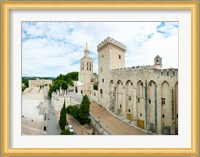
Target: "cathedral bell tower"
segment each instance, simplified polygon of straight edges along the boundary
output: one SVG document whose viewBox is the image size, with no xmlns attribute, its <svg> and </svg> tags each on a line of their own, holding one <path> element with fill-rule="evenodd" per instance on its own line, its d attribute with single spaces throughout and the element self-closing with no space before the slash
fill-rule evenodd
<svg viewBox="0 0 200 157">
<path fill-rule="evenodd" d="M 93 77 L 93 59 L 90 57 L 89 56 L 88 44 L 86 41 L 86 44 L 84 52 L 84 58 L 83 56 L 80 60 L 80 68 L 79 77 L 79 81 L 83 82 L 83 90 L 82 94 L 89 94 L 90 87 L 91 81 Z"/>
</svg>

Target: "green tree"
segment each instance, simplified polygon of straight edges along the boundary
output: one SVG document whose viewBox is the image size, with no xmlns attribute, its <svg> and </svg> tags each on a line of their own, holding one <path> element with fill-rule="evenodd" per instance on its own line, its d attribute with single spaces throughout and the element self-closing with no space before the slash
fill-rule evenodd
<svg viewBox="0 0 200 157">
<path fill-rule="evenodd" d="M 72 72 L 68 73 L 68 74 L 64 76 L 64 80 L 66 81 L 71 85 L 73 85 L 73 82 L 71 81 L 77 81 L 78 79 L 78 72 Z"/>
<path fill-rule="evenodd" d="M 70 114 L 75 118 L 78 120 L 81 118 L 79 116 L 80 112 L 80 107 L 76 105 L 72 106 L 70 105 L 66 108 L 66 112 Z"/>
<path fill-rule="evenodd" d="M 29 86 L 28 82 L 30 81 L 28 80 L 36 80 L 36 78 L 32 77 L 22 77 L 22 84 L 23 82 L 25 86 L 28 87 Z"/>
<path fill-rule="evenodd" d="M 66 120 L 67 122 L 66 118 L 66 114 L 65 103 L 64 101 L 64 104 L 61 110 L 59 123 L 61 130 L 65 130 L 65 127 L 67 123 Z"/>
<path fill-rule="evenodd" d="M 84 95 L 80 106 L 80 111 L 79 115 L 80 119 L 79 120 L 81 124 L 90 123 L 89 115 L 90 105 L 90 101 L 87 95 Z"/>
<path fill-rule="evenodd" d="M 57 76 L 53 82 L 53 84 L 50 88 L 48 94 L 50 98 L 51 96 L 51 94 L 57 90 L 61 88 L 60 87 L 63 89 L 68 89 L 68 85 L 73 85 L 73 82 L 72 81 L 78 80 L 78 72 L 71 72 L 65 75 L 59 74 L 61 75 Z"/>
<path fill-rule="evenodd" d="M 72 134 L 69 129 L 64 129 L 66 130 L 62 130 L 60 134 L 61 135 L 72 135 Z"/>
<path fill-rule="evenodd" d="M 61 89 L 66 89 L 64 90 L 68 89 L 68 83 L 66 81 L 62 80 L 56 80 L 54 81 L 52 87 L 51 85 L 48 93 L 49 97 L 51 97 L 51 94 L 57 90 L 59 90 L 61 86 Z"/>
<path fill-rule="evenodd" d="M 27 87 L 29 86 L 28 81 L 29 78 L 22 77 L 22 83 L 24 83 L 24 86 Z"/>
<path fill-rule="evenodd" d="M 22 86 L 22 93 L 26 88 L 26 86 Z"/>
</svg>

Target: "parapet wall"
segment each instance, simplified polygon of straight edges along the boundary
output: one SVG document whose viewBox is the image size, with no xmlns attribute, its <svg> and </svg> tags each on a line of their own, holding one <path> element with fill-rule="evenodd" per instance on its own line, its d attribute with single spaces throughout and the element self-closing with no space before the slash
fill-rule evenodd
<svg viewBox="0 0 200 157">
<path fill-rule="evenodd" d="M 178 75 L 178 69 L 173 68 L 163 69 L 152 68 L 151 66 L 132 66 L 134 67 L 129 67 L 116 69 L 112 69 L 111 71 L 111 75 L 120 74 L 124 74 L 122 73 L 126 74 L 130 72 L 131 73 L 144 75 L 145 74 L 150 74 L 156 76 L 166 76 L 177 77 Z"/>
</svg>

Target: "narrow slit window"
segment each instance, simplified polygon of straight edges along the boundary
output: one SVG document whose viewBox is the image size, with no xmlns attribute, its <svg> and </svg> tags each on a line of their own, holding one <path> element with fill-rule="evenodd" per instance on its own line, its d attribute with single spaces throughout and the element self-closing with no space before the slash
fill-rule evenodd
<svg viewBox="0 0 200 157">
<path fill-rule="evenodd" d="M 151 99 L 149 99 L 149 104 L 151 104 Z"/>
</svg>

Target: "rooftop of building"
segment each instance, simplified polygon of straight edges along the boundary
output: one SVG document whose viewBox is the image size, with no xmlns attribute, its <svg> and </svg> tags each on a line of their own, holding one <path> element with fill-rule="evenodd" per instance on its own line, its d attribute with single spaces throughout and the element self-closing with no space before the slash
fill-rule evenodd
<svg viewBox="0 0 200 157">
<path fill-rule="evenodd" d="M 97 49 L 99 49 L 105 45 L 105 44 L 110 43 L 115 45 L 125 50 L 126 50 L 126 46 L 122 43 L 118 41 L 113 38 L 109 37 L 106 38 L 106 39 L 101 42 L 101 43 L 97 45 Z"/>
<path fill-rule="evenodd" d="M 81 60 L 93 61 L 94 59 L 88 56 L 85 56 L 80 59 Z"/>
</svg>

